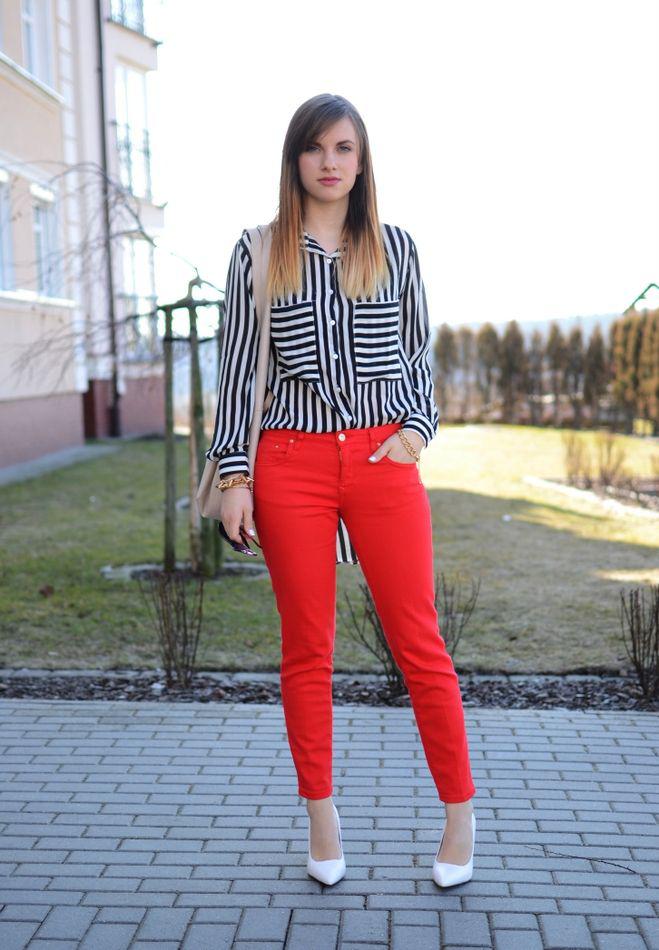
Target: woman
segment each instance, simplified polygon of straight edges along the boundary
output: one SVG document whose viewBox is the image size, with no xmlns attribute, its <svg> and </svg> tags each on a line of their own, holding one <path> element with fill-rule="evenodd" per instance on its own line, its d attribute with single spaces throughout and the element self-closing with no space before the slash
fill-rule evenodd
<svg viewBox="0 0 659 950">
<path fill-rule="evenodd" d="M 361 564 L 390 648 L 405 678 L 429 768 L 447 812 L 444 833 L 433 865 L 433 879 L 442 886 L 468 880 L 472 873 L 475 824 L 471 799 L 474 793 L 458 678 L 440 633 L 434 601 L 434 569 L 430 503 L 415 462 L 437 431 L 438 417 L 429 362 L 429 327 L 425 295 L 415 243 L 405 229 L 379 222 L 368 135 L 358 111 L 340 95 L 319 94 L 301 105 L 293 116 L 284 142 L 278 214 L 273 222 L 268 287 L 271 305 L 271 352 L 261 434 L 251 480 L 246 452 L 253 407 L 258 328 L 253 295 L 249 234 L 245 230 L 233 249 L 226 288 L 226 322 L 220 357 L 220 388 L 213 441 L 206 458 L 219 460 L 222 522 L 229 536 L 240 542 L 240 528 L 258 536 L 269 571 L 281 621 L 281 692 L 289 744 L 309 817 L 308 872 L 324 883 L 334 883 L 346 874 L 339 819 L 332 797 L 332 677 L 335 624 L 336 563 Z"/>
</svg>

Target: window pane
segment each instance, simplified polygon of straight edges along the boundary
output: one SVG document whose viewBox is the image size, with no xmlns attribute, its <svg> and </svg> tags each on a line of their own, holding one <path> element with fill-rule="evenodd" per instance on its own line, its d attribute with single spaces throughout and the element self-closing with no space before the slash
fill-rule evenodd
<svg viewBox="0 0 659 950">
<path fill-rule="evenodd" d="M 10 199 L 9 183 L 0 183 L 0 289 L 9 290 L 14 289 L 12 241 Z"/>
<path fill-rule="evenodd" d="M 34 242 L 36 258 L 37 289 L 40 294 L 47 296 L 59 296 L 61 292 L 59 250 L 57 236 L 57 216 L 54 204 L 43 202 L 37 202 L 34 207 Z"/>
<path fill-rule="evenodd" d="M 49 5 L 48 0 L 22 0 L 23 51 L 25 68 L 35 76 L 45 82 L 52 83 L 50 40 L 51 33 L 50 28 Z"/>
</svg>

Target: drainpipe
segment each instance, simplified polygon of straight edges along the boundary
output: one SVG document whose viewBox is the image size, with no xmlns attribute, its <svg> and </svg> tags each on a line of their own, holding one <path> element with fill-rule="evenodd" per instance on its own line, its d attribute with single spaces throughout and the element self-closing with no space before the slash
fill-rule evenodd
<svg viewBox="0 0 659 950">
<path fill-rule="evenodd" d="M 96 0 L 95 6 L 97 34 L 97 58 L 98 92 L 101 144 L 101 162 L 103 173 L 102 191 L 103 197 L 103 213 L 109 332 L 112 369 L 110 400 L 108 411 L 108 427 L 110 436 L 116 437 L 121 435 L 120 405 L 120 395 L 118 387 L 118 361 L 112 253 L 109 193 L 109 174 L 107 128 L 105 101 L 103 26 L 103 0 Z"/>
</svg>

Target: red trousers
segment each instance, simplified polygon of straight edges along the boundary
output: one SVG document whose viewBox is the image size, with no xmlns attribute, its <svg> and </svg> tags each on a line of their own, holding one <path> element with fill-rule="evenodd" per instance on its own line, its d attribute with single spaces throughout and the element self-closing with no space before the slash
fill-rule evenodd
<svg viewBox="0 0 659 950">
<path fill-rule="evenodd" d="M 474 796 L 461 694 L 455 669 L 440 632 L 434 601 L 434 567 L 430 502 L 415 462 L 398 462 L 384 457 L 374 463 L 367 461 L 373 450 L 400 427 L 400 423 L 317 434 L 291 429 L 262 430 L 254 468 L 253 515 L 281 621 L 281 692 L 289 745 L 297 774 L 299 795 L 316 800 L 332 795 L 332 680 L 336 617 L 336 537 L 339 513 L 345 522 L 388 643 L 406 683 L 429 770 L 443 802 L 463 802 Z"/>
</svg>

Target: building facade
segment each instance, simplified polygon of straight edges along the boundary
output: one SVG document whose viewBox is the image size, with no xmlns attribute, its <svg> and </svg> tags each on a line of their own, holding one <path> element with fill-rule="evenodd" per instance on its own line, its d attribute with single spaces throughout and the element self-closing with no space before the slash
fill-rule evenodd
<svg viewBox="0 0 659 950">
<path fill-rule="evenodd" d="M 157 321 L 153 312 L 157 301 L 153 242 L 164 225 L 162 200 L 154 188 L 149 122 L 149 90 L 157 65 L 156 25 L 144 18 L 155 10 L 139 0 L 4 0 L 0 7 L 0 433 L 0 468 L 83 443 L 87 437 L 163 432 L 163 397 Z"/>
</svg>

